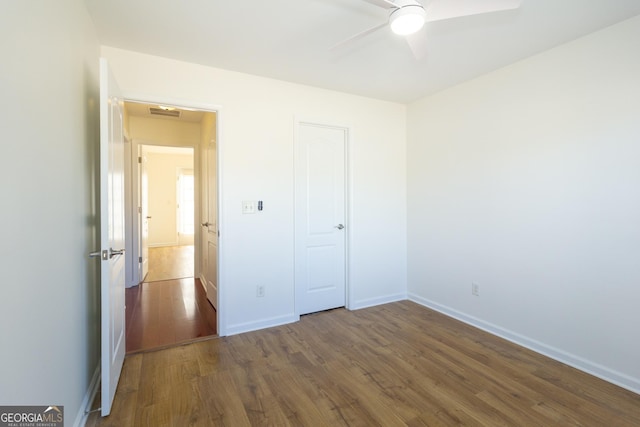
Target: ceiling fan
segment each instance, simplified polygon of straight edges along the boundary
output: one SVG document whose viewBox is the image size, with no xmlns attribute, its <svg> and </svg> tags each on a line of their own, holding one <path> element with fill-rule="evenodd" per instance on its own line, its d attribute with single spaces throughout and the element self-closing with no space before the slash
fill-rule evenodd
<svg viewBox="0 0 640 427">
<path fill-rule="evenodd" d="M 363 0 L 388 10 L 389 14 L 389 21 L 358 33 L 353 36 L 334 45 L 331 49 L 336 49 L 363 37 L 389 25 L 394 33 L 405 37 L 416 59 L 421 59 L 426 54 L 426 34 L 420 31 L 424 28 L 425 23 L 473 15 L 516 9 L 520 6 L 522 0 L 380 0 Z"/>
</svg>

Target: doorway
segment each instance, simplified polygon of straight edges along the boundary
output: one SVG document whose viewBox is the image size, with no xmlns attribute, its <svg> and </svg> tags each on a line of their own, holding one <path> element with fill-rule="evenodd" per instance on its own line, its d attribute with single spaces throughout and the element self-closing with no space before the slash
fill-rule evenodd
<svg viewBox="0 0 640 427">
<path fill-rule="evenodd" d="M 132 142 L 131 151 L 132 164 L 129 178 L 131 193 L 128 210 L 131 223 L 132 255 L 133 285 L 126 289 L 127 353 L 165 347 L 194 340 L 209 338 L 217 335 L 217 313 L 208 296 L 203 275 L 202 261 L 203 257 L 200 221 L 203 216 L 202 205 L 212 205 L 217 213 L 217 196 L 209 197 L 208 188 L 203 177 L 208 165 L 202 159 L 212 135 L 217 135 L 215 112 L 194 110 L 179 107 L 127 101 L 125 105 L 125 130 Z M 217 283 L 217 278 L 210 281 Z"/>
<path fill-rule="evenodd" d="M 146 238 L 141 240 L 143 262 L 147 264 L 143 272 L 143 282 L 150 282 L 195 277 L 195 250 L 194 245 L 195 221 L 194 149 L 190 147 L 162 146 L 138 144 L 140 155 L 139 161 L 140 181 L 144 183 L 140 188 L 140 208 L 144 211 L 142 228 Z"/>
</svg>

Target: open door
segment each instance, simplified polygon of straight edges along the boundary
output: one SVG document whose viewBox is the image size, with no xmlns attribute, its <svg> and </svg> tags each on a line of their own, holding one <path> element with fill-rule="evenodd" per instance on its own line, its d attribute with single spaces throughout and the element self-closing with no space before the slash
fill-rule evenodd
<svg viewBox="0 0 640 427">
<path fill-rule="evenodd" d="M 204 282 L 207 298 L 215 309 L 218 310 L 218 229 L 217 206 L 217 149 L 215 141 L 211 141 L 205 148 L 203 157 L 205 160 L 203 171 L 205 175 L 205 182 L 202 200 L 204 209 L 203 216 L 206 221 L 201 224 L 203 228 L 202 249 L 204 268 L 202 274 Z"/>
<path fill-rule="evenodd" d="M 102 390 L 101 415 L 106 417 L 110 412 L 124 360 L 125 350 L 125 259 L 124 254 L 125 238 L 124 163 L 123 101 L 116 83 L 109 70 L 106 59 L 100 58 L 100 218 L 100 238 L 101 250 L 96 254 L 101 258 L 101 370 Z"/>
</svg>

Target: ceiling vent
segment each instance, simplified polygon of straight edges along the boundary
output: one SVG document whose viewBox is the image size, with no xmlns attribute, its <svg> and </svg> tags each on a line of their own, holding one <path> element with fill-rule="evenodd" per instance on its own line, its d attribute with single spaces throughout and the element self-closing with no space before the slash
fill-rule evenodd
<svg viewBox="0 0 640 427">
<path fill-rule="evenodd" d="M 181 111 L 176 109 L 165 109 L 154 107 L 150 107 L 148 112 L 152 115 L 156 115 L 168 117 L 172 117 L 179 118 L 181 114 Z"/>
</svg>

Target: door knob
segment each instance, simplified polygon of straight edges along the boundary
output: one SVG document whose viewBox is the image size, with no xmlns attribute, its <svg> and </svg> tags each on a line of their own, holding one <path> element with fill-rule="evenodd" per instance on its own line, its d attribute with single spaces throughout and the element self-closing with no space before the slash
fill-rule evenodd
<svg viewBox="0 0 640 427">
<path fill-rule="evenodd" d="M 94 257 L 99 257 L 103 260 L 107 260 L 114 257 L 115 256 L 119 255 L 123 255 L 126 249 L 114 250 L 112 248 L 108 250 L 97 251 L 91 252 L 89 253 L 89 257 L 93 258 Z"/>
<path fill-rule="evenodd" d="M 203 223 L 200 224 L 204 227 L 208 227 L 213 224 L 210 224 L 212 223 L 207 222 Z"/>
<path fill-rule="evenodd" d="M 152 219 L 152 216 L 146 216 L 146 219 Z"/>
<path fill-rule="evenodd" d="M 336 228 L 340 230 L 344 229 L 346 227 L 342 224 L 339 224 L 336 226 L 333 227 Z"/>
<path fill-rule="evenodd" d="M 109 251 L 109 258 L 113 258 L 115 256 L 119 255 L 123 255 L 125 251 L 125 249 L 115 250 L 111 248 Z"/>
</svg>

